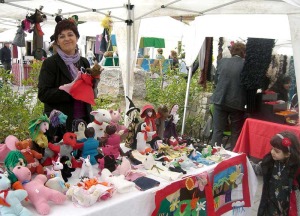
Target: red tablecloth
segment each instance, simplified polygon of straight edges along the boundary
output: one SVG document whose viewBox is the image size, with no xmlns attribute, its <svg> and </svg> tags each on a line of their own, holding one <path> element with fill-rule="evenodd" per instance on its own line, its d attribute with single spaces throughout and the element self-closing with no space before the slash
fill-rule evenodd
<svg viewBox="0 0 300 216">
<path fill-rule="evenodd" d="M 249 155 L 258 159 L 262 159 L 266 154 L 270 152 L 271 149 L 270 140 L 274 135 L 280 132 L 285 130 L 290 131 L 295 133 L 300 140 L 300 126 L 292 126 L 281 124 L 274 123 L 250 118 L 248 118 L 245 122 L 242 129 L 241 133 L 238 139 L 235 147 L 233 151 L 236 152 L 243 152 Z"/>
</svg>

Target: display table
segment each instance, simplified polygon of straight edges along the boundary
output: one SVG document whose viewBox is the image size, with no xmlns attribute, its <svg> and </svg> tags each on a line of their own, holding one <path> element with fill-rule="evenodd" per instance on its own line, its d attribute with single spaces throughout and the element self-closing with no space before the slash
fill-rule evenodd
<svg viewBox="0 0 300 216">
<path fill-rule="evenodd" d="M 134 188 L 132 192 L 127 193 L 123 194 L 117 193 L 113 195 L 113 197 L 105 201 L 100 201 L 89 207 L 83 207 L 73 203 L 72 201 L 68 200 L 62 205 L 52 205 L 50 216 L 54 215 L 57 216 L 63 215 L 82 216 L 86 215 L 93 216 L 105 215 L 114 216 L 126 215 L 131 216 L 137 215 L 140 216 L 148 216 L 152 213 L 155 208 L 155 192 L 173 183 L 152 175 L 146 175 L 150 178 L 160 181 L 160 186 L 144 191 L 140 191 Z M 252 168 L 251 164 L 247 160 L 248 174 L 248 178 L 250 191 L 250 195 L 253 205 L 253 200 L 257 187 L 257 180 Z M 208 174 L 212 172 L 216 165 L 216 164 L 209 166 L 205 166 L 201 168 L 195 169 L 190 169 L 185 176 L 193 175 L 208 171 Z M 68 179 L 70 184 L 75 184 L 79 181 L 78 176 L 81 169 L 77 169 L 73 174 L 72 178 Z M 31 204 L 26 206 L 35 214 L 33 215 L 38 215 Z M 245 215 L 249 215 L 250 208 L 245 208 Z M 94 173 L 98 173 L 97 165 L 94 165 Z M 231 152 L 227 152 L 234 157 L 238 154 Z"/>
<path fill-rule="evenodd" d="M 292 126 L 281 124 L 274 123 L 266 121 L 249 118 L 247 118 L 244 124 L 240 135 L 238 139 L 235 147 L 233 151 L 236 152 L 241 152 L 245 153 L 254 158 L 261 159 L 268 153 L 269 153 L 271 149 L 270 140 L 274 135 L 280 132 L 287 130 L 293 132 L 300 138 L 300 126 Z"/>
</svg>

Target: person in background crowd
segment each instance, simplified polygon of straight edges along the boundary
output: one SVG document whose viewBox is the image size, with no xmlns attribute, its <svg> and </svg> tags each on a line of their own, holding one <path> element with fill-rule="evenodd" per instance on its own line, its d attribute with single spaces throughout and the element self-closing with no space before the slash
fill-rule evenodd
<svg viewBox="0 0 300 216">
<path fill-rule="evenodd" d="M 173 50 L 171 50 L 170 54 L 169 59 L 172 59 L 173 60 L 171 69 L 174 69 L 179 67 L 179 63 L 177 55 L 177 52 Z"/>
<path fill-rule="evenodd" d="M 212 96 L 212 103 L 214 104 L 213 123 L 213 127 L 212 144 L 222 145 L 223 132 L 225 131 L 228 124 L 228 117 L 231 123 L 230 127 L 231 131 L 231 151 L 235 145 L 241 131 L 244 122 L 246 99 L 246 92 L 241 83 L 240 79 L 240 75 L 243 69 L 244 63 L 245 52 L 246 48 L 245 44 L 239 42 L 234 44 L 231 48 L 231 58 L 224 58 L 220 59 L 217 63 L 217 70 L 216 74 L 217 78 L 217 83 L 216 88 Z"/>
<path fill-rule="evenodd" d="M 87 51 L 87 55 L 86 56 L 91 66 L 92 64 L 93 66 L 93 59 L 95 56 L 92 50 L 93 49 L 91 49 Z"/>
<path fill-rule="evenodd" d="M 160 47 L 157 51 L 156 59 L 160 59 L 165 60 L 165 57 L 163 55 L 163 49 L 161 48 Z"/>
<path fill-rule="evenodd" d="M 289 100 L 289 95 L 288 97 L 289 91 L 289 90 L 291 83 L 291 77 L 283 75 L 281 77 L 280 75 L 274 85 L 270 88 L 270 90 L 275 92 L 279 95 L 277 95 L 277 100 L 282 100 L 286 102 L 290 101 Z"/>
<path fill-rule="evenodd" d="M 271 138 L 270 143 L 272 147 L 271 152 L 264 157 L 262 161 L 257 164 L 252 164 L 256 174 L 262 174 L 263 178 L 263 186 L 260 203 L 257 216 L 265 216 L 278 215 L 282 216 L 295 215 L 299 215 L 299 208 L 297 211 L 297 202 L 299 202 L 296 197 L 296 191 L 299 190 L 300 182 L 300 146 L 298 138 L 294 133 L 287 131 L 283 131 L 283 132 L 276 134 Z"/>
<path fill-rule="evenodd" d="M 76 24 L 68 20 L 61 20 L 56 26 L 54 34 L 55 40 L 58 46 L 57 49 L 57 54 L 45 59 L 42 65 L 38 81 L 38 97 L 40 101 L 44 103 L 44 111 L 48 116 L 53 109 L 56 109 L 68 116 L 66 124 L 67 131 L 72 131 L 72 123 L 74 119 L 82 119 L 88 123 L 92 122 L 92 116 L 89 114 L 92 110 L 90 104 L 74 99 L 71 95 L 64 91 L 59 89 L 60 86 L 70 83 L 76 78 L 80 67 L 89 68 L 90 64 L 86 58 L 80 56 L 78 51 L 77 44 L 78 38 L 80 37 Z"/>
<path fill-rule="evenodd" d="M 5 46 L 0 49 L 0 57 L 1 63 L 2 63 L 5 70 L 9 72 L 10 72 L 11 68 L 11 51 L 9 47 L 9 42 L 5 42 L 4 45 Z"/>
</svg>

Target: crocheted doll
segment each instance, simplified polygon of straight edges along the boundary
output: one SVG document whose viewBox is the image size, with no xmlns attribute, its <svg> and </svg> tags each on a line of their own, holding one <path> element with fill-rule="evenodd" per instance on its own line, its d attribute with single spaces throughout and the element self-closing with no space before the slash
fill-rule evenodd
<svg viewBox="0 0 300 216">
<path fill-rule="evenodd" d="M 49 127 L 50 120 L 49 119 L 46 115 L 43 115 L 36 119 L 30 121 L 29 124 L 29 133 L 31 138 L 33 142 L 32 147 L 32 149 L 40 153 L 44 154 L 45 148 L 49 147 L 48 146 L 48 140 L 45 134 Z"/>
<path fill-rule="evenodd" d="M 26 167 L 25 167 L 18 166 L 13 169 L 13 172 L 16 176 L 20 182 L 22 182 L 24 188 L 28 193 L 28 197 L 31 202 L 34 206 L 39 214 L 45 215 L 50 213 L 50 206 L 47 201 L 51 201 L 56 204 L 61 204 L 65 202 L 66 198 L 66 196 L 60 192 L 57 191 L 49 188 L 44 185 L 48 178 L 44 175 L 39 174 L 33 179 L 31 179 L 31 174 L 30 170 Z"/>
<path fill-rule="evenodd" d="M 128 118 L 129 125 L 128 126 L 128 134 L 125 141 L 125 146 L 129 148 L 136 148 L 136 140 L 134 139 L 136 136 L 135 134 L 136 128 L 140 120 L 139 121 L 139 117 L 140 109 L 135 107 L 135 106 L 131 99 L 127 96 L 126 97 L 129 101 L 129 108 L 126 114 Z"/>
<path fill-rule="evenodd" d="M 155 121 L 156 117 L 156 113 L 153 106 L 151 105 L 145 105 L 142 109 L 141 114 L 141 118 L 145 120 L 143 121 L 146 122 L 147 126 L 149 126 L 151 132 L 154 131 L 156 136 L 157 136 L 156 131 L 156 126 Z M 151 141 L 150 140 L 155 137 L 153 136 L 154 137 L 149 137 L 147 141 Z"/>
<path fill-rule="evenodd" d="M 50 123 L 49 124 L 49 129 L 46 134 L 49 142 L 54 143 L 60 142 L 62 140 L 63 134 L 67 132 L 67 131 L 65 126 L 68 115 L 67 117 L 65 114 L 58 110 L 54 109 L 55 110 L 52 110 L 49 116 Z"/>
<path fill-rule="evenodd" d="M 25 216 L 32 216 L 33 214 L 26 208 L 22 206 L 21 201 L 25 199 L 28 195 L 26 191 L 24 190 L 10 190 L 10 187 L 11 183 L 7 176 L 7 175 L 0 173 L 0 214 L 4 216 L 4 215 Z"/>
<path fill-rule="evenodd" d="M 31 172 L 33 175 L 33 173 L 44 174 L 44 170 L 42 165 L 39 163 L 39 159 L 43 158 L 42 157 L 42 154 L 41 154 L 36 151 L 31 149 L 30 147 L 32 144 L 32 140 L 28 139 L 21 141 L 15 143 L 17 149 L 22 153 L 25 158 L 27 162 L 27 166 Z"/>
<path fill-rule="evenodd" d="M 6 137 L 4 144 L 0 144 L 0 163 L 4 161 L 8 153 L 13 150 L 16 150 L 15 143 L 19 141 L 15 136 L 11 135 L 10 135 Z"/>
</svg>

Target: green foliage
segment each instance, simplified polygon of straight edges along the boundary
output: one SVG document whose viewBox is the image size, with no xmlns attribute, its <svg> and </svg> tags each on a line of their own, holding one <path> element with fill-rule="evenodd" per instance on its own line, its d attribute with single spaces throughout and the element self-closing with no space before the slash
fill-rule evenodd
<svg viewBox="0 0 300 216">
<path fill-rule="evenodd" d="M 29 137 L 28 124 L 30 120 L 39 116 L 43 111 L 43 107 L 42 103 L 37 100 L 36 96 L 37 88 L 34 86 L 37 86 L 37 81 L 32 82 L 33 87 L 26 87 L 26 90 L 22 91 L 24 87 L 18 87 L 18 89 L 13 89 L 9 83 L 13 81 L 13 76 L 7 73 L 4 69 L 0 69 L 0 76 L 2 80 L 6 80 L 9 82 L 2 82 L 2 86 L 0 89 L 0 111 L 1 109 L 0 117 L 0 140 L 3 144 L 3 140 L 9 135 L 15 135 L 19 140 L 25 139 Z M 32 67 L 35 67 L 34 63 Z"/>
<path fill-rule="evenodd" d="M 146 83 L 146 100 L 152 104 L 157 107 L 162 104 L 166 105 L 170 108 L 175 104 L 179 104 L 179 110 L 178 112 L 181 119 L 177 125 L 177 129 L 180 130 L 182 126 L 182 120 L 183 116 L 187 85 L 187 79 L 186 74 L 181 74 L 174 70 L 170 70 L 164 76 L 155 79 L 151 78 L 147 78 Z M 198 84 L 199 72 L 192 77 L 189 90 L 189 97 L 185 128 L 185 134 L 196 137 L 200 137 L 201 124 L 203 126 L 205 112 L 204 108 L 199 106 L 206 93 L 212 91 L 212 83 L 207 83 L 207 87 L 204 91 L 203 87 Z M 162 86 L 162 82 L 164 83 Z"/>
</svg>

